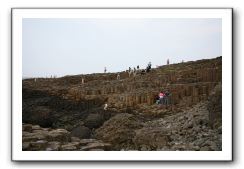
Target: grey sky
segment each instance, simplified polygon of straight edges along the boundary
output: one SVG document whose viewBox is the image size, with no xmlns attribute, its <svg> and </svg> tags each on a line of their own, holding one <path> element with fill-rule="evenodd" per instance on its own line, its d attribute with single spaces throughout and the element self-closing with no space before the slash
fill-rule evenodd
<svg viewBox="0 0 244 169">
<path fill-rule="evenodd" d="M 32 77 L 43 77 L 53 75 L 61 76 L 68 75 L 94 73 L 103 72 L 105 65 L 109 72 L 116 72 L 140 65 L 141 68 L 145 68 L 148 62 L 151 61 L 153 67 L 166 64 L 166 60 L 169 58 L 170 62 L 178 63 L 177 62 L 203 59 L 216 57 L 222 55 L 222 26 L 221 19 L 152 19 L 58 19 L 37 19 L 25 18 L 23 21 L 23 44 L 23 76 Z"/>
</svg>

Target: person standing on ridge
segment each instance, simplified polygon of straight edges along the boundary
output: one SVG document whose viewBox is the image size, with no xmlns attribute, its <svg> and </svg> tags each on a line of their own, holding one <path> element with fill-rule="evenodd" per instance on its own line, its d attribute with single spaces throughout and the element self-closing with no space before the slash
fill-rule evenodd
<svg viewBox="0 0 244 169">
<path fill-rule="evenodd" d="M 104 108 L 105 112 L 107 110 L 108 106 L 107 102 L 106 104 L 105 102 Z"/>
<path fill-rule="evenodd" d="M 120 80 L 120 74 L 118 72 L 117 76 L 117 80 Z"/>
<path fill-rule="evenodd" d="M 104 68 L 104 73 L 106 73 L 107 72 L 107 68 L 105 66 Z"/>
</svg>

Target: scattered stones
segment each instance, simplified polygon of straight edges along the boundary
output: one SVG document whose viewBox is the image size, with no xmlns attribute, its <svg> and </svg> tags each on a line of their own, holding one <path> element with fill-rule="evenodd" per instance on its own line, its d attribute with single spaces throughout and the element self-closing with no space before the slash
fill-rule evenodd
<svg viewBox="0 0 244 169">
<path fill-rule="evenodd" d="M 25 151 L 78 151 L 94 151 L 111 150 L 111 144 L 105 143 L 104 144 L 101 140 L 93 139 L 80 139 L 76 137 L 71 137 L 70 132 L 64 129 L 48 129 L 35 126 L 35 130 L 30 130 L 30 128 L 33 128 L 31 124 L 22 124 L 24 125 L 23 129 L 26 130 L 22 132 L 22 139 L 23 141 L 22 146 L 22 150 Z M 35 133 L 27 132 L 29 131 L 33 131 Z"/>
</svg>

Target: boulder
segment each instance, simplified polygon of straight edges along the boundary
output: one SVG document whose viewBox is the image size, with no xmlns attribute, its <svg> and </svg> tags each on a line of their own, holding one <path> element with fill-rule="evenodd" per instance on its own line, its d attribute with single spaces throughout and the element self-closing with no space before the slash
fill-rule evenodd
<svg viewBox="0 0 244 169">
<path fill-rule="evenodd" d="M 91 129 L 93 128 L 97 128 L 101 126 L 103 124 L 104 120 L 103 116 L 100 114 L 89 114 L 85 121 L 84 120 L 84 125 L 89 128 Z"/>
<path fill-rule="evenodd" d="M 73 137 L 77 137 L 81 139 L 85 139 L 90 138 L 91 132 L 91 130 L 87 127 L 83 126 L 79 126 L 74 128 L 73 128 L 71 132 L 71 136 Z"/>
</svg>

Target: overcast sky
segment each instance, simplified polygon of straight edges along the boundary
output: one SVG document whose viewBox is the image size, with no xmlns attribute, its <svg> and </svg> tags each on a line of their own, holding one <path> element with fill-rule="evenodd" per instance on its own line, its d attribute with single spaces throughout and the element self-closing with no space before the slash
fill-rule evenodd
<svg viewBox="0 0 244 169">
<path fill-rule="evenodd" d="M 23 44 L 23 77 L 44 77 L 54 75 L 60 76 L 103 72 L 106 65 L 108 72 L 116 72 L 140 65 L 141 68 L 145 68 L 148 62 L 151 61 L 153 67 L 166 64 L 167 58 L 172 63 L 202 59 L 207 58 L 213 58 L 222 55 L 222 26 L 221 19 L 127 19 L 37 19 L 25 18 L 23 21 Z"/>
</svg>

